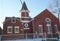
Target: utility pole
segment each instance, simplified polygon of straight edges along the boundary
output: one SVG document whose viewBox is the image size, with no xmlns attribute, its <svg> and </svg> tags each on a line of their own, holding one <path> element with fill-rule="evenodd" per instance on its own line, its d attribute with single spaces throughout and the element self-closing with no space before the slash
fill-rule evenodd
<svg viewBox="0 0 60 41">
<path fill-rule="evenodd" d="M 59 14 L 60 16 L 59 12 L 60 14 L 60 10 L 59 8 L 58 17 L 58 26 L 59 28 L 60 23 Z M 58 28 L 58 32 L 59 41 L 60 41 L 60 33 Z"/>
</svg>

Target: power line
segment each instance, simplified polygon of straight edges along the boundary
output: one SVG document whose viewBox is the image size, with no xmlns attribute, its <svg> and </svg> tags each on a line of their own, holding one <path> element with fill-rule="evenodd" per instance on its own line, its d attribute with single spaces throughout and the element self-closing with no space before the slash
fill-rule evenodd
<svg viewBox="0 0 60 41">
<path fill-rule="evenodd" d="M 20 0 L 20 1 L 22 5 L 22 1 Z"/>
</svg>

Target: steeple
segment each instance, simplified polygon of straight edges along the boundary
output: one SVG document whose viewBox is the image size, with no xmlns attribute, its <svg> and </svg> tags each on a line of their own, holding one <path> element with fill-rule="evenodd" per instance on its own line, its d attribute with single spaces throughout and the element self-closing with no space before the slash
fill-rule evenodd
<svg viewBox="0 0 60 41">
<path fill-rule="evenodd" d="M 23 2 L 21 11 L 22 10 L 28 10 L 28 9 L 25 2 Z"/>
<path fill-rule="evenodd" d="M 27 7 L 25 2 L 23 2 L 22 7 L 20 13 L 21 11 L 21 21 L 30 21 L 29 12 L 28 8 Z"/>
</svg>

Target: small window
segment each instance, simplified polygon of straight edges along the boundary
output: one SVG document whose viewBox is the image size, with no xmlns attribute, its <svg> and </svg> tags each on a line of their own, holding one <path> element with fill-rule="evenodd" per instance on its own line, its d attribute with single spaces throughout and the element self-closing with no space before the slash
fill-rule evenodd
<svg viewBox="0 0 60 41">
<path fill-rule="evenodd" d="M 16 23 L 16 19 L 14 18 L 12 18 L 11 22 L 14 23 Z"/>
<path fill-rule="evenodd" d="M 45 22 L 46 20 L 46 24 L 51 24 L 51 20 L 48 18 L 46 18 Z"/>
<path fill-rule="evenodd" d="M 28 23 L 25 23 L 24 26 L 27 27 L 28 27 Z"/>
<path fill-rule="evenodd" d="M 51 21 L 50 18 L 46 18 L 47 23 L 48 22 Z"/>
<path fill-rule="evenodd" d="M 15 26 L 14 32 L 17 33 L 19 33 L 19 26 Z"/>
<path fill-rule="evenodd" d="M 8 26 L 7 29 L 7 33 L 12 33 L 12 26 Z"/>
<path fill-rule="evenodd" d="M 39 33 L 43 33 L 43 26 L 41 25 L 39 25 Z"/>
</svg>

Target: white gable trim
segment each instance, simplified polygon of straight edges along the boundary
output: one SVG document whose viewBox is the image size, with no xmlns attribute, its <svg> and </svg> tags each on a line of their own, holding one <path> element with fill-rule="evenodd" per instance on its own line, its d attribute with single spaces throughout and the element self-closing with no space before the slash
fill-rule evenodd
<svg viewBox="0 0 60 41">
<path fill-rule="evenodd" d="M 21 22 L 29 22 L 31 21 L 25 20 L 21 20 Z"/>
</svg>

